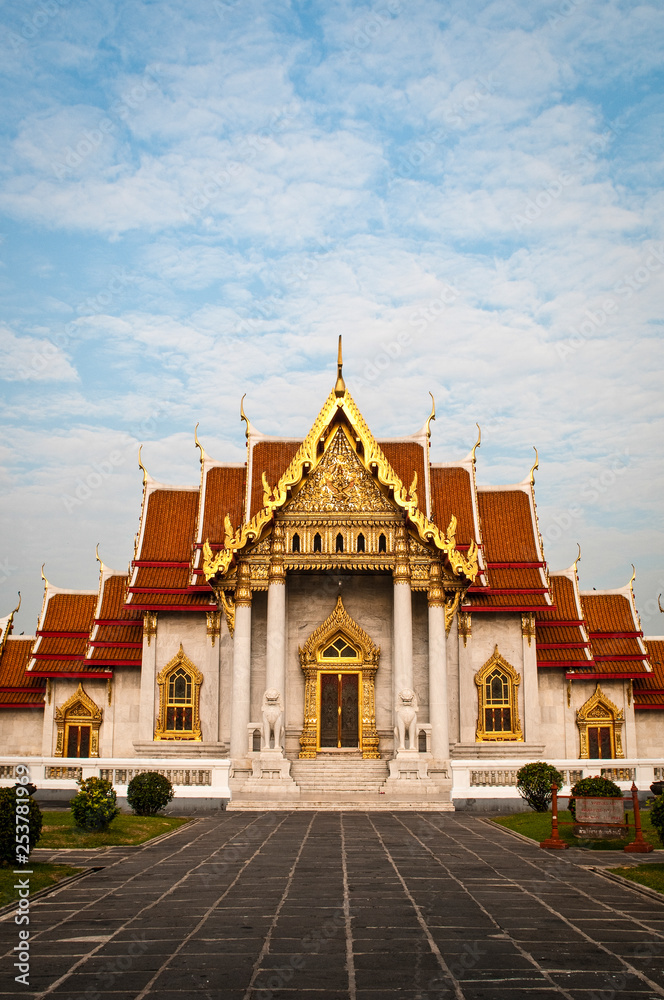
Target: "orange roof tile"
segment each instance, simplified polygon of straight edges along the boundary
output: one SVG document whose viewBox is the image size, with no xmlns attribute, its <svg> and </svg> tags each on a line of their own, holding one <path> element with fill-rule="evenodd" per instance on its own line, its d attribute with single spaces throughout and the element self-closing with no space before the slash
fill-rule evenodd
<svg viewBox="0 0 664 1000">
<path fill-rule="evenodd" d="M 446 530 L 453 514 L 457 519 L 457 542 L 461 545 L 467 545 L 472 541 L 479 543 L 480 539 L 476 537 L 476 532 L 473 514 L 473 484 L 469 471 L 462 467 L 438 467 L 432 466 L 431 473 L 432 520 L 442 531 Z"/>
<path fill-rule="evenodd" d="M 8 637 L 0 659 L 0 689 L 11 688 L 29 688 L 40 692 L 45 686 L 45 679 L 35 677 L 31 674 L 26 672 L 30 659 L 34 638 Z"/>
<path fill-rule="evenodd" d="M 233 526 L 236 529 L 243 519 L 244 496 L 246 476 L 246 467 L 235 467 L 215 466 L 206 471 L 204 486 L 203 524 L 199 536 L 202 541 L 221 543 L 224 537 L 224 521 L 227 513 Z"/>
<path fill-rule="evenodd" d="M 485 553 L 488 562 L 536 562 L 541 559 L 535 537 L 529 497 L 523 490 L 516 490 L 478 491 L 477 495 Z"/>
<path fill-rule="evenodd" d="M 415 474 L 417 474 L 417 490 L 419 501 L 419 507 L 426 512 L 426 501 L 425 458 L 423 446 L 415 442 L 391 441 L 379 441 L 378 443 L 385 456 L 407 491 L 410 487 Z"/>
<path fill-rule="evenodd" d="M 89 632 L 94 615 L 97 599 L 96 594 L 56 592 L 49 596 L 44 619 L 40 624 L 40 632 Z"/>
<path fill-rule="evenodd" d="M 137 557 L 141 561 L 181 561 L 186 562 L 190 560 L 194 536 L 199 497 L 198 491 L 157 488 L 148 495 L 142 537 L 141 550 Z"/>
<path fill-rule="evenodd" d="M 630 601 L 624 593 L 599 593 L 582 593 L 581 598 L 583 610 L 591 633 L 606 632 L 633 632 L 638 629 L 634 619 L 632 606 Z"/>
<path fill-rule="evenodd" d="M 566 572 L 550 575 L 550 591 L 554 606 L 550 608 L 538 610 L 536 614 L 537 634 L 537 660 L 539 665 L 551 664 L 572 667 L 581 664 L 588 667 L 592 665 L 589 640 L 581 619 L 576 597 L 578 592 L 574 581 Z"/>
<path fill-rule="evenodd" d="M 254 446 L 252 452 L 252 476 L 249 518 L 252 518 L 263 506 L 263 494 L 262 473 L 265 471 L 269 485 L 273 488 L 289 466 L 300 446 L 300 442 L 278 441 L 259 441 Z"/>
<path fill-rule="evenodd" d="M 85 658 L 87 643 L 93 623 L 97 599 L 96 594 L 58 592 L 47 594 L 45 614 L 32 653 L 31 672 L 42 675 L 87 672 L 90 668 L 90 663 Z"/>
<path fill-rule="evenodd" d="M 101 592 L 96 613 L 95 624 L 90 639 L 87 658 L 93 662 L 103 661 L 105 666 L 116 662 L 120 665 L 129 662 L 140 663 L 142 655 L 142 615 L 136 610 L 124 605 L 125 591 L 128 581 L 127 574 L 114 574 L 106 576 L 102 575 Z M 114 622 L 122 624 L 108 624 Z M 131 643 L 131 648 L 126 647 Z"/>
<path fill-rule="evenodd" d="M 646 639 L 647 648 L 650 655 L 650 664 L 652 668 L 652 673 L 646 676 L 641 676 L 635 679 L 633 688 L 634 694 L 635 706 L 642 704 L 664 704 L 664 639 Z"/>
</svg>

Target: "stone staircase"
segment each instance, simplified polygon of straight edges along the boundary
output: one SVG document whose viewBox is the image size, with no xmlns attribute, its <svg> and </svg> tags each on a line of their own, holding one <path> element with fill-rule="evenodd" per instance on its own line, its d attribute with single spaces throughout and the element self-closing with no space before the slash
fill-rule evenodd
<svg viewBox="0 0 664 1000">
<path fill-rule="evenodd" d="M 452 809 L 448 788 L 431 798 L 431 792 L 419 787 L 420 782 L 398 782 L 405 787 L 397 792 L 387 784 L 389 776 L 389 765 L 387 760 L 365 760 L 358 756 L 321 755 L 313 760 L 296 760 L 291 762 L 290 775 L 297 787 L 295 796 L 290 792 L 280 797 L 278 788 L 265 786 L 263 795 L 255 782 L 246 782 L 238 778 L 230 780 L 232 799 L 228 806 L 228 810 L 359 810 L 364 811 L 401 810 L 436 811 Z"/>
</svg>

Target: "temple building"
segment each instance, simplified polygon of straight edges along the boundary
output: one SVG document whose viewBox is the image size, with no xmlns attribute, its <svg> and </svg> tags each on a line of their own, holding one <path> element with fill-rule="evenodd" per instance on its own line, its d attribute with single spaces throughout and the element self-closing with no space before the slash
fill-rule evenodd
<svg viewBox="0 0 664 1000">
<path fill-rule="evenodd" d="M 158 768 L 173 777 L 178 795 L 237 808 L 279 807 L 461 808 L 515 798 L 515 773 L 524 762 L 544 759 L 562 768 L 567 786 L 583 774 L 601 773 L 645 787 L 664 770 L 664 637 L 643 638 L 631 583 L 611 591 L 580 591 L 576 563 L 564 570 L 549 570 L 538 525 L 532 469 L 522 483 L 488 487 L 476 483 L 478 442 L 466 458 L 439 464 L 430 460 L 431 415 L 419 432 L 387 441 L 374 438 L 344 382 L 340 353 L 336 384 L 303 440 L 266 436 L 246 421 L 247 462 L 232 465 L 209 457 L 200 442 L 200 483 L 189 486 L 163 486 L 143 469 L 143 500 L 133 559 L 126 574 L 101 564 L 98 591 L 66 591 L 44 579 L 43 605 L 35 636 L 12 636 L 13 613 L 0 620 L 0 783 L 12 783 L 17 760 L 31 762 L 36 785 L 68 797 L 81 774 L 110 777 L 122 793 L 132 774 Z"/>
</svg>

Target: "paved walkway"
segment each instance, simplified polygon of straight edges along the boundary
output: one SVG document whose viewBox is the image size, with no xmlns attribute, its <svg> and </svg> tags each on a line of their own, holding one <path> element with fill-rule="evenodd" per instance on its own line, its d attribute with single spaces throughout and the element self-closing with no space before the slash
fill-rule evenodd
<svg viewBox="0 0 664 1000">
<path fill-rule="evenodd" d="M 589 1000 L 645 1000 L 664 997 L 664 904 L 607 880 L 583 865 L 635 863 L 623 854 L 547 853 L 470 815 L 420 813 L 226 813 L 198 820 L 157 843 L 138 849 L 114 849 L 85 864 L 105 865 L 104 869 L 32 904 L 30 988 L 13 982 L 11 950 L 18 940 L 18 928 L 11 919 L 0 923 L 3 960 L 0 996 L 123 1000 L 205 998 L 209 1000 L 455 1000 L 569 998 Z"/>
</svg>

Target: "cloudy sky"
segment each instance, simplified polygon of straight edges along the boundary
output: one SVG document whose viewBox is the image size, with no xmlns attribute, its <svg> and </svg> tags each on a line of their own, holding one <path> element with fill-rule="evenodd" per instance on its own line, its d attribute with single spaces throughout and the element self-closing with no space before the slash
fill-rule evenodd
<svg viewBox="0 0 664 1000">
<path fill-rule="evenodd" d="M 152 476 L 165 483 L 196 483 L 199 475 L 193 425 L 211 456 L 244 461 L 240 397 L 253 423 L 267 434 L 305 435 L 333 382 L 337 334 L 343 334 L 346 382 L 377 437 L 412 433 L 425 422 L 434 392 L 433 460 L 448 461 L 467 455 L 482 425 L 477 479 L 498 485 L 526 478 L 538 446 L 537 498 L 541 528 L 551 569 L 568 567 L 581 543 L 581 587 L 619 588 L 637 568 L 635 588 L 646 634 L 664 633 L 654 600 L 664 588 L 664 419 L 662 320 L 664 257 L 662 174 L 664 9 L 658 0 L 340 0 L 176 0 L 6 0 L 1 4 L 0 201 L 2 546 L 0 552 L 0 616 L 24 593 L 17 631 L 33 632 L 41 602 L 40 564 L 58 587 L 97 588 L 96 543 L 106 564 L 123 570 L 132 555 L 142 496 L 137 444 Z"/>
</svg>

